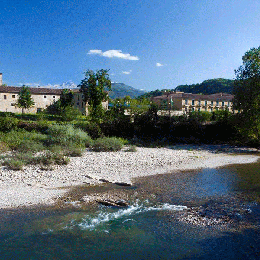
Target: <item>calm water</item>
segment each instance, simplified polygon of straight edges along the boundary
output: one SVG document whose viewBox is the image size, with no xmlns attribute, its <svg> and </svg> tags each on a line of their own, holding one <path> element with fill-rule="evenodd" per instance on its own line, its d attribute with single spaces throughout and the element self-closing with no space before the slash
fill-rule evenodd
<svg viewBox="0 0 260 260">
<path fill-rule="evenodd" d="M 0 259 L 7 259 L 260 259 L 260 205 L 260 164 L 252 164 L 218 169 L 173 173 L 136 180 L 135 186 L 130 188 L 116 187 L 109 185 L 97 188 L 99 192 L 110 191 L 127 196 L 130 206 L 126 208 L 112 208 L 101 206 L 96 206 L 89 208 L 71 203 L 67 208 L 60 209 L 46 208 L 5 211 L 0 211 Z M 83 187 L 80 194 L 86 194 L 90 190 Z"/>
</svg>

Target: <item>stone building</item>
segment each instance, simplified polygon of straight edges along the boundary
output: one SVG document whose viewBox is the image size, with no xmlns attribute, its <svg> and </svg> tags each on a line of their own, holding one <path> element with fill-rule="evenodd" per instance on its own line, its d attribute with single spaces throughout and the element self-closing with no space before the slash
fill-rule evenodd
<svg viewBox="0 0 260 260">
<path fill-rule="evenodd" d="M 209 95 L 195 94 L 180 92 L 175 92 L 169 93 L 161 96 L 153 97 L 152 100 L 161 107 L 161 109 L 180 111 L 182 115 L 191 111 L 205 111 L 212 112 L 218 110 L 224 110 L 226 109 L 231 112 L 233 111 L 233 100 L 234 96 L 230 94 L 222 93 L 218 93 Z"/>
<path fill-rule="evenodd" d="M 62 89 L 58 89 L 44 88 L 39 87 L 37 88 L 29 88 L 31 93 L 32 98 L 35 103 L 35 105 L 29 109 L 26 110 L 27 113 L 36 113 L 41 111 L 45 109 L 59 99 L 62 93 Z M 18 99 L 21 87 L 14 87 L 2 85 L 1 79 L 2 78 L 0 73 L 0 112 L 6 112 L 21 113 L 22 109 L 15 106 Z M 83 114 L 87 115 L 88 113 L 87 103 L 84 101 L 84 97 L 82 93 L 77 89 L 71 89 L 74 94 L 74 106 Z M 104 101 L 102 104 L 105 109 L 108 109 L 108 101 Z"/>
</svg>

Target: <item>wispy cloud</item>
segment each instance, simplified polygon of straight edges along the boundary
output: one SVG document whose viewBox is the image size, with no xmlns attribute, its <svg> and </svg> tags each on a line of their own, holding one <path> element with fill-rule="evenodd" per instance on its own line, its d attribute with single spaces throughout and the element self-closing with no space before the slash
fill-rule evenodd
<svg viewBox="0 0 260 260">
<path fill-rule="evenodd" d="M 128 70 L 130 71 L 122 71 L 122 73 L 127 75 L 131 74 L 132 70 Z"/>
<path fill-rule="evenodd" d="M 109 50 L 104 52 L 101 50 L 97 50 L 97 49 L 95 50 L 89 50 L 88 54 L 91 55 L 98 55 L 109 58 L 117 58 L 129 60 L 138 60 L 140 59 L 136 56 L 133 56 L 128 53 L 123 53 L 122 50 Z"/>
<path fill-rule="evenodd" d="M 164 66 L 164 65 L 160 63 L 156 63 L 157 68 L 158 67 L 160 67 Z"/>
<path fill-rule="evenodd" d="M 23 85 L 31 87 L 37 87 L 41 84 L 37 83 L 18 83 L 19 86 L 23 86 Z"/>
</svg>

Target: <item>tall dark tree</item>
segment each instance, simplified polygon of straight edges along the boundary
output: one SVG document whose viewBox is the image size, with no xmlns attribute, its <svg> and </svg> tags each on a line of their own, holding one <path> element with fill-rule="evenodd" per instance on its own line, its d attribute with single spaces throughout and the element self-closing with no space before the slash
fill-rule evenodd
<svg viewBox="0 0 260 260">
<path fill-rule="evenodd" d="M 85 102 L 89 103 L 88 104 L 88 107 L 89 113 L 92 119 L 95 120 L 100 120 L 104 116 L 104 112 L 105 112 L 102 106 L 102 102 L 108 99 L 108 94 L 103 90 L 106 88 L 111 91 L 111 80 L 109 79 L 108 70 L 107 70 L 102 69 L 95 72 L 91 70 L 86 71 L 85 73 L 85 77 L 78 86 L 80 90 L 84 95 Z"/>
<path fill-rule="evenodd" d="M 20 108 L 22 108 L 22 113 L 24 113 L 24 109 L 28 109 L 32 107 L 35 103 L 32 98 L 30 90 L 28 86 L 23 85 L 18 95 L 19 95 L 19 97 L 16 104 L 15 105 Z"/>
<path fill-rule="evenodd" d="M 253 48 L 246 52 L 242 58 L 243 64 L 235 71 L 236 77 L 234 88 L 234 108 L 238 110 L 240 114 L 241 118 L 243 122 L 244 129 L 253 137 L 259 138 L 260 130 L 260 47 L 256 48 Z"/>
</svg>

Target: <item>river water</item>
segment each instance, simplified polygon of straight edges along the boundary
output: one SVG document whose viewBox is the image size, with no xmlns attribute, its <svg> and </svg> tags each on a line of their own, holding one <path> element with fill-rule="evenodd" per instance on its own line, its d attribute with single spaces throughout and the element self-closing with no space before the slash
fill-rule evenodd
<svg viewBox="0 0 260 260">
<path fill-rule="evenodd" d="M 121 187 L 109 184 L 91 188 L 83 187 L 76 188 L 70 195 L 70 200 L 51 208 L 43 207 L 23 209 L 4 210 L 0 211 L 0 259 L 260 259 L 260 163 L 246 165 L 239 165 L 217 169 L 207 169 L 195 171 L 178 172 L 136 179 L 133 187 Z M 118 194 L 129 203 L 129 207 L 125 208 L 107 207 L 100 205 L 87 206 L 81 202 L 72 202 L 79 199 L 82 195 L 90 193 Z"/>
</svg>

